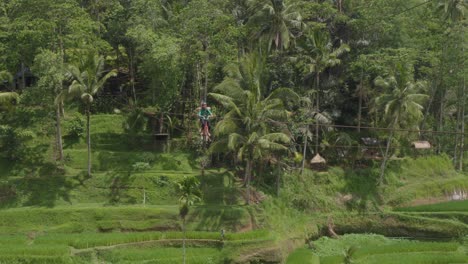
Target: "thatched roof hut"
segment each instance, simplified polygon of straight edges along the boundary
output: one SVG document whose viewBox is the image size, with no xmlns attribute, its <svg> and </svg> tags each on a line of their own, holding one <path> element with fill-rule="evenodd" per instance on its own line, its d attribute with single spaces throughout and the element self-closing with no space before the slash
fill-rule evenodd
<svg viewBox="0 0 468 264">
<path fill-rule="evenodd" d="M 311 168 L 315 170 L 321 171 L 326 170 L 327 166 L 326 164 L 327 162 L 324 158 L 317 153 L 311 160 L 310 163 Z"/>
<path fill-rule="evenodd" d="M 432 146 L 431 145 L 428 141 L 416 141 L 412 142 L 411 146 L 415 149 L 431 149 Z"/>
<path fill-rule="evenodd" d="M 310 163 L 313 164 L 326 164 L 326 160 L 317 153 L 311 160 Z"/>
</svg>

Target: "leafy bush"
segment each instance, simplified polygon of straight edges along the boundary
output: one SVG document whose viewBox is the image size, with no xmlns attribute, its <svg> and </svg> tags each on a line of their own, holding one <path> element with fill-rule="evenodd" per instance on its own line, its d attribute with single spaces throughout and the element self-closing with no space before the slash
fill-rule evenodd
<svg viewBox="0 0 468 264">
<path fill-rule="evenodd" d="M 155 162 L 156 158 L 154 154 L 150 152 L 144 152 L 139 155 L 138 159 L 140 162 L 144 162 L 149 164 L 153 164 Z"/>
<path fill-rule="evenodd" d="M 132 165 L 133 171 L 138 172 L 140 172 L 148 170 L 151 168 L 150 164 L 146 162 L 137 162 Z"/>
<path fill-rule="evenodd" d="M 72 119 L 67 121 L 64 123 L 66 128 L 67 128 L 67 134 L 72 138 L 77 139 L 83 136 L 83 135 L 85 131 L 85 123 L 81 115 L 77 113 L 76 112 Z"/>
</svg>

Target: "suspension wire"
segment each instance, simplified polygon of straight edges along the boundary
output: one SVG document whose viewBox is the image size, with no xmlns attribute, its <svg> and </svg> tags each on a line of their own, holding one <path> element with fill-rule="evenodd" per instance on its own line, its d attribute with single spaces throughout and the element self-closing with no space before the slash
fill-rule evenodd
<svg viewBox="0 0 468 264">
<path fill-rule="evenodd" d="M 382 17 L 382 19 L 391 18 L 393 18 L 407 12 L 417 8 L 421 6 L 425 5 L 431 2 L 431 0 L 429 0 L 411 7 L 408 8 L 398 13 L 389 15 L 387 16 Z"/>
<path fill-rule="evenodd" d="M 329 124 L 318 124 L 319 127 L 342 128 L 347 129 L 356 129 L 358 128 L 370 130 L 384 131 L 405 132 L 411 133 L 432 134 L 438 134 L 461 135 L 467 135 L 468 133 L 461 132 L 457 131 L 440 131 L 430 130 L 408 129 L 397 128 L 381 127 L 375 127 L 361 126 L 351 125 Z M 312 122 L 299 122 L 295 123 L 286 121 L 278 121 L 270 120 L 266 121 L 277 125 L 289 125 L 294 124 L 299 126 L 316 125 Z M 168 112 L 163 112 L 164 114 L 172 116 L 179 116 L 184 117 L 188 115 L 182 113 Z M 229 118 L 232 120 L 242 121 L 244 119 L 236 118 Z M 192 117 L 196 117 L 196 113 L 194 112 Z M 220 118 L 220 121 L 225 119 Z"/>
</svg>

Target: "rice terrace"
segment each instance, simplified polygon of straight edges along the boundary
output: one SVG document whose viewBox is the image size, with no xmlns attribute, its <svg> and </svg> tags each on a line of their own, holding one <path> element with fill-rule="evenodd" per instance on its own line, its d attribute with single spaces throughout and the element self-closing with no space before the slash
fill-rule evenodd
<svg viewBox="0 0 468 264">
<path fill-rule="evenodd" d="M 33 0 L 0 0 L 0 264 L 242 264 L 468 264 L 468 173 L 467 120 L 467 0 Z"/>
</svg>

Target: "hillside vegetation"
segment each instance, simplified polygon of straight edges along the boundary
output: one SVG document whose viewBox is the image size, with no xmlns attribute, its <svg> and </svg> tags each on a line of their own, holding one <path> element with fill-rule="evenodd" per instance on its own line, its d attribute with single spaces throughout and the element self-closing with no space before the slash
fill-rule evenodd
<svg viewBox="0 0 468 264">
<path fill-rule="evenodd" d="M 4 0 L 0 2 L 0 264 L 67 263 L 254 263 L 466 263 L 468 226 L 468 158 L 466 147 L 467 7 L 467 0 L 103 0 Z"/>
</svg>

